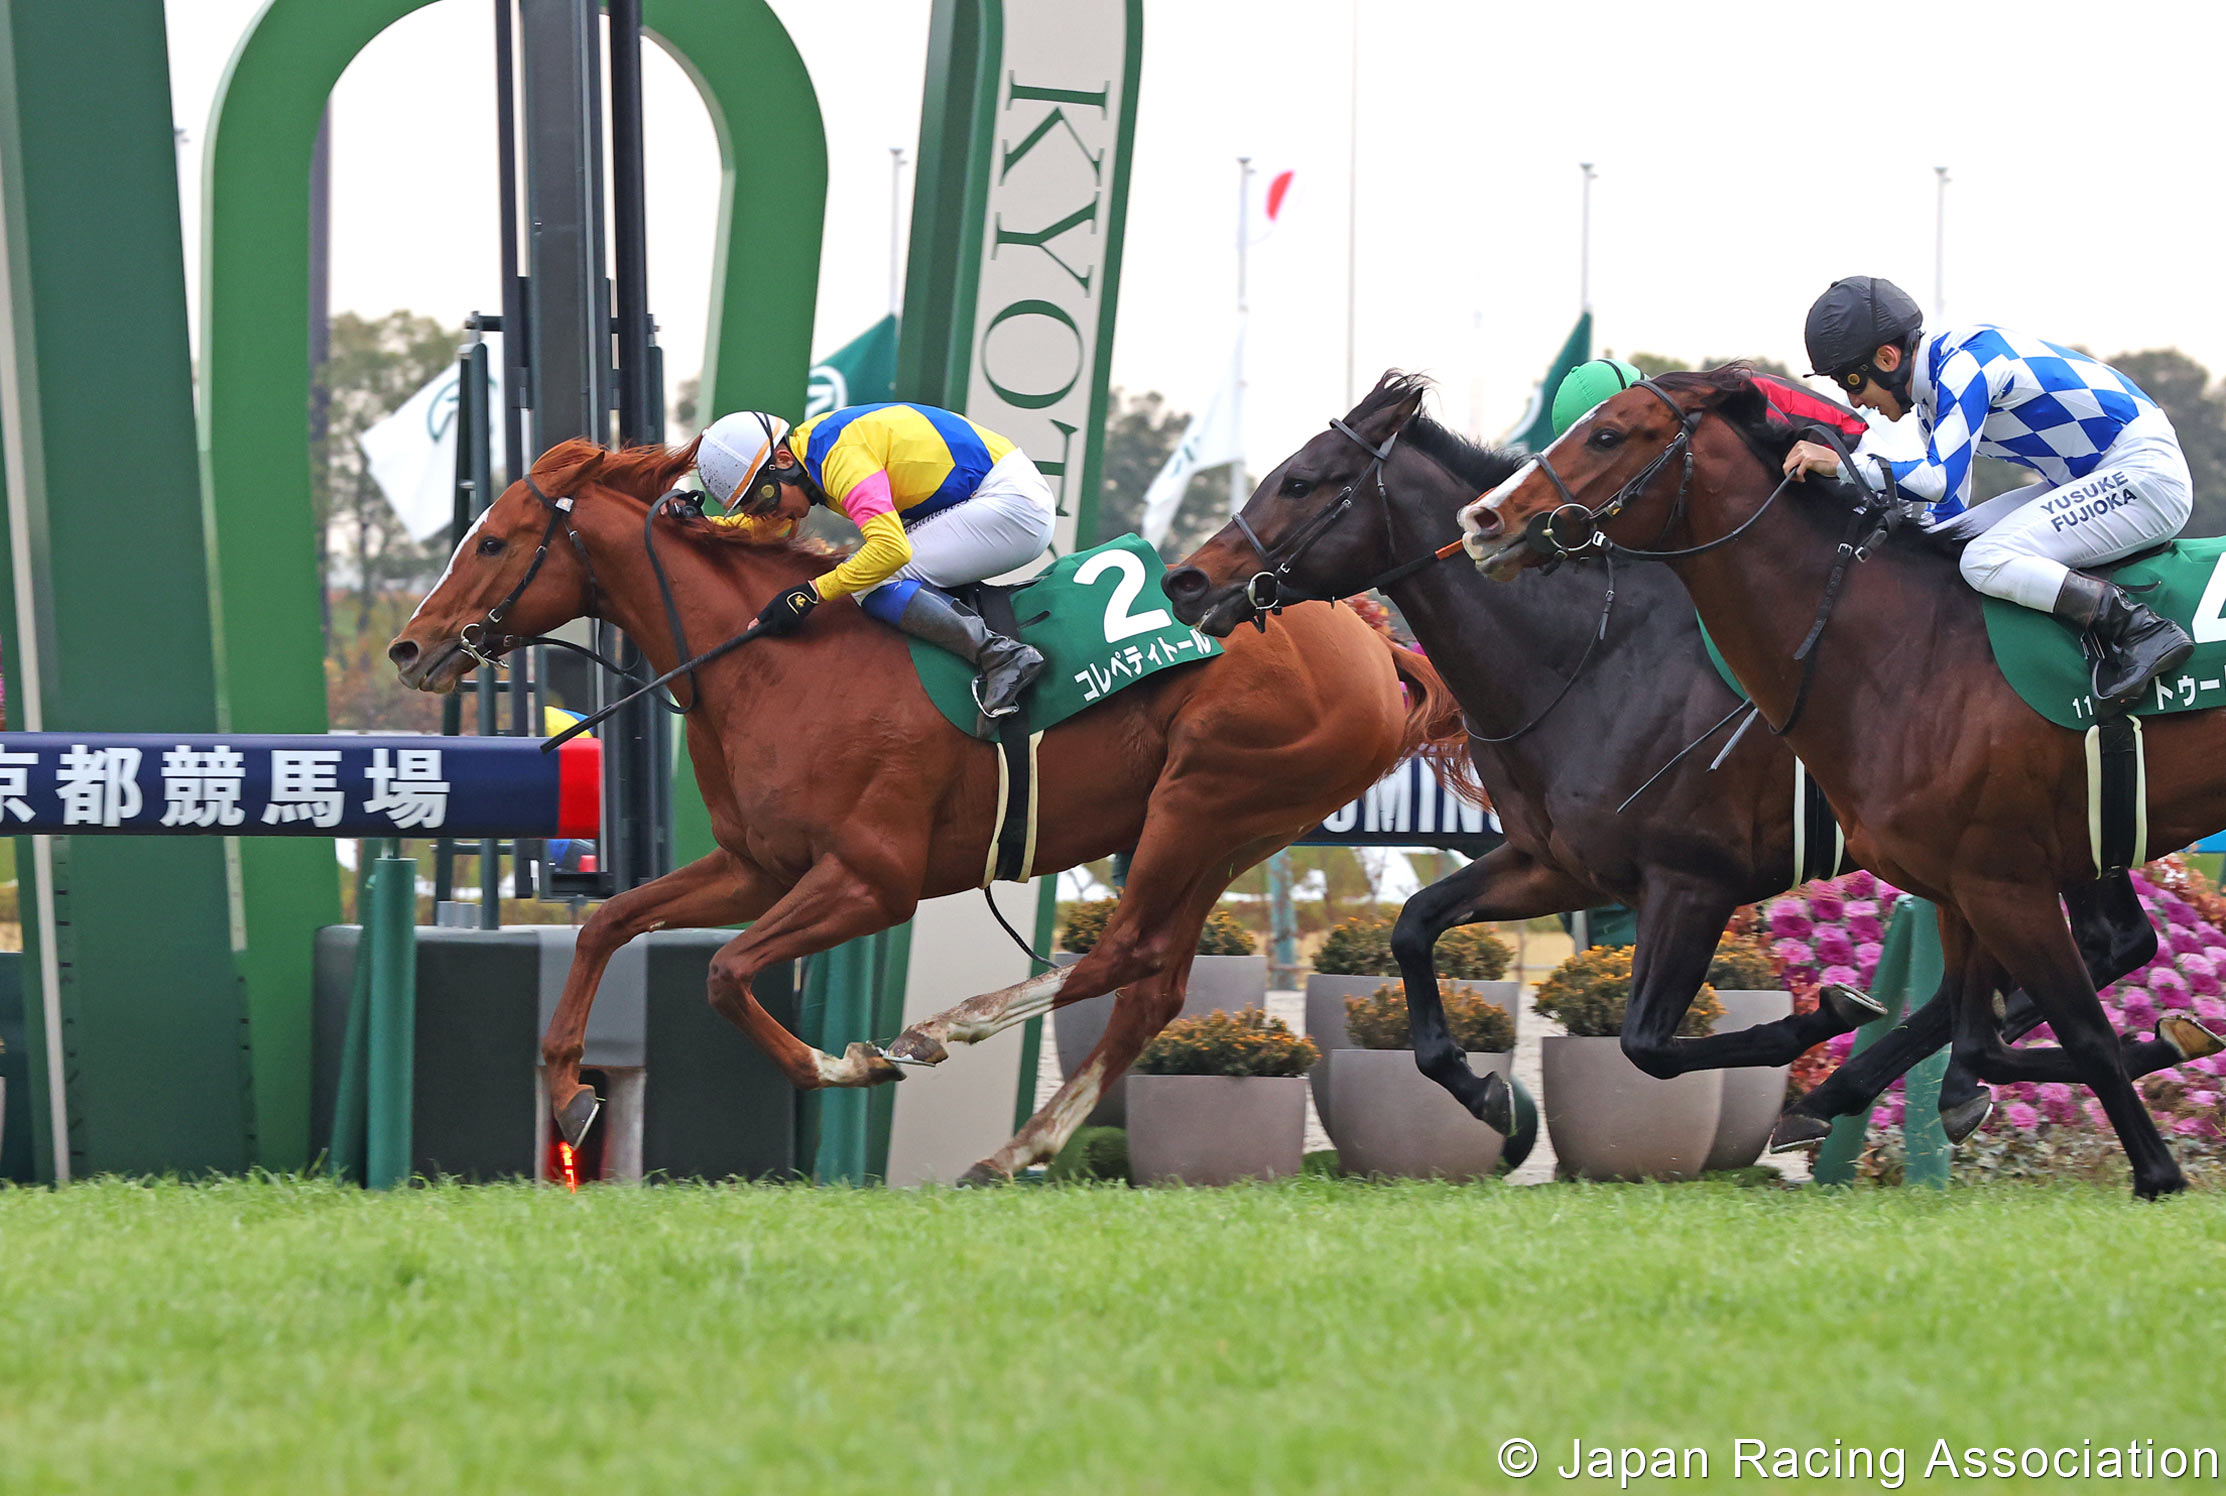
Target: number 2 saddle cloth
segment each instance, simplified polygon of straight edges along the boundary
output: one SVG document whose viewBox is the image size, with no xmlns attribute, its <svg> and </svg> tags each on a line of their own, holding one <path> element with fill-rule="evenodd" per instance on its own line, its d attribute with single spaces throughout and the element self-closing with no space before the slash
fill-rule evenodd
<svg viewBox="0 0 2226 1496">
<path fill-rule="evenodd" d="M 1221 643 L 1176 621 L 1161 584 L 1166 569 L 1158 554 L 1138 536 L 1131 534 L 1062 558 L 1037 577 L 1013 589 L 980 587 L 979 609 L 992 627 L 1019 638 L 1044 653 L 1048 665 L 1021 702 L 1027 733 L 1038 734 L 1151 675 L 1221 654 Z M 998 739 L 997 725 L 980 717 L 972 692 L 973 668 L 949 652 L 915 638 L 908 643 L 922 685 L 945 718 L 962 731 L 987 742 Z M 1009 617 L 996 595 L 1004 591 Z"/>
</svg>

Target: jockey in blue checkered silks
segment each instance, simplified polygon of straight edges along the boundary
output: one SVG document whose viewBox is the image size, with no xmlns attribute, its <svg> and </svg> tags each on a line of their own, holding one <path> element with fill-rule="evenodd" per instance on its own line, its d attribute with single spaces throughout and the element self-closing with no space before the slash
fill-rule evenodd
<svg viewBox="0 0 2226 1496">
<path fill-rule="evenodd" d="M 2194 645 L 2185 631 L 2084 568 L 2116 560 L 2170 540 L 2191 514 L 2192 482 L 2174 427 L 2154 401 L 2117 370 L 2071 349 L 1988 324 L 1974 323 L 1927 335 L 1916 302 L 1884 279 L 1858 275 L 1834 283 L 1809 311 L 1804 335 L 1814 371 L 1829 377 L 1856 404 L 1897 420 L 1913 409 L 1928 445 L 1923 456 L 1901 462 L 1868 455 L 1872 482 L 1926 506 L 1928 528 L 1968 540 L 1960 572 L 1980 592 L 2052 613 L 2088 636 L 2095 648 L 2094 693 L 2103 700 L 2125 699 L 2187 659 Z M 2037 472 L 2043 480 L 1972 508 L 1969 504 L 1974 453 L 1997 457 Z M 1786 458 L 1786 473 L 1836 473 L 1840 460 L 1827 446 L 1801 442 Z"/>
</svg>

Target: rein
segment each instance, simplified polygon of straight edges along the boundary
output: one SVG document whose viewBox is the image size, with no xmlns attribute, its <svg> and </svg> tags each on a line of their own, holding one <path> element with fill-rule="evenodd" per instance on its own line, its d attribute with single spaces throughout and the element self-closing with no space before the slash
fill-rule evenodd
<svg viewBox="0 0 2226 1496">
<path fill-rule="evenodd" d="M 1682 475 L 1661 535 L 1667 535 L 1683 516 L 1694 469 L 1692 438 L 1707 409 L 1684 410 L 1650 379 L 1637 384 L 1663 402 L 1680 423 L 1678 433 L 1658 456 L 1603 504 L 1587 509 L 1543 455 L 1535 459 L 1564 502 L 1526 525 L 1525 540 L 1561 559 L 1581 559 L 1587 551 L 1597 551 L 1611 564 L 1617 554 L 1631 560 L 1667 561 L 1705 554 L 1736 541 L 1759 523 L 1796 480 L 1785 476 L 1752 515 L 1721 537 L 1692 546 L 1670 550 L 1630 548 L 1607 538 L 1598 527 L 1601 520 L 1614 518 L 1633 500 L 1641 496 L 1672 460 L 1682 456 Z M 1902 516 L 1899 505 L 1867 486 L 1839 434 L 1821 426 L 1814 429 L 1838 452 L 1846 469 L 1857 476 L 1863 495 L 1852 511 L 1848 528 L 1839 545 L 1813 624 L 1792 658 L 1803 666 L 1792 709 L 1783 724 L 1765 722 L 1773 736 L 1784 736 L 1800 720 L 1813 684 L 1820 644 L 1851 565 L 1862 561 L 1897 528 Z M 1565 542 L 1556 527 L 1564 514 L 1578 514 L 1584 538 Z M 1721 728 L 1720 722 L 1684 753 Z M 1720 763 L 1744 728 L 1716 759 Z"/>
</svg>

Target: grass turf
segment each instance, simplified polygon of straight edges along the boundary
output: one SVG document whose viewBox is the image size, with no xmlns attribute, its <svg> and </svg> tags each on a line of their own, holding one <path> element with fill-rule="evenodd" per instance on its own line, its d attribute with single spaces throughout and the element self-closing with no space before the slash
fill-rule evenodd
<svg viewBox="0 0 2226 1496">
<path fill-rule="evenodd" d="M 0 1490 L 162 1491 L 1273 1490 L 1595 1489 L 1604 1483 L 1553 1479 L 1572 1441 L 1706 1448 L 1711 1478 L 1679 1489 L 1878 1490 L 1878 1481 L 1732 1479 L 1732 1440 L 1906 1447 L 1910 1488 L 1989 1489 L 1991 1480 L 1919 1478 L 1934 1439 L 1977 1445 L 2225 1444 L 2212 1403 L 2226 1195 L 2200 1193 L 2148 1207 L 2094 1186 L 1826 1192 L 1728 1187 L 1378 1187 L 1319 1178 L 1223 1192 L 1076 1188 L 899 1192 L 746 1188 L 422 1188 L 386 1196 L 267 1178 L 200 1185 L 95 1182 L 59 1192 L 0 1189 Z M 1546 1465 L 1520 1484 L 1495 1472 L 1494 1449 L 1514 1434 L 1537 1441 Z"/>
</svg>

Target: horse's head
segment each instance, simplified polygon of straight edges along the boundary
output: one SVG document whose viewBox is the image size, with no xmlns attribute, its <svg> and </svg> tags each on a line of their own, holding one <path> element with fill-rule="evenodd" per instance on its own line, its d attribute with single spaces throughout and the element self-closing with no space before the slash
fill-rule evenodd
<svg viewBox="0 0 2226 1496">
<path fill-rule="evenodd" d="M 1285 602 L 1349 596 L 1391 565 L 1390 502 L 1378 486 L 1400 449 L 1381 460 L 1378 455 L 1414 419 L 1429 385 L 1424 379 L 1391 371 L 1345 419 L 1318 434 L 1266 476 L 1234 519 L 1165 577 L 1163 585 L 1179 620 L 1217 637 Z"/>
<path fill-rule="evenodd" d="M 388 648 L 403 684 L 419 690 L 447 692 L 480 661 L 501 656 L 517 643 L 597 611 L 597 584 L 580 531 L 580 509 L 598 492 L 611 502 L 614 490 L 642 499 L 646 487 L 662 488 L 692 467 L 694 450 L 637 449 L 615 454 L 586 439 L 559 443 L 535 463 L 528 477 L 510 485 L 466 532 L 441 577 Z"/>
<path fill-rule="evenodd" d="M 1465 547 L 1480 570 L 1503 581 L 1522 568 L 1587 553 L 1601 538 L 1635 549 L 1659 543 L 1677 522 L 1691 484 L 1694 442 L 1702 420 L 1714 412 L 1746 425 L 1762 421 L 1767 402 L 1744 369 L 1734 366 L 1705 373 L 1668 374 L 1615 394 L 1570 428 L 1546 450 L 1459 512 Z"/>
</svg>

